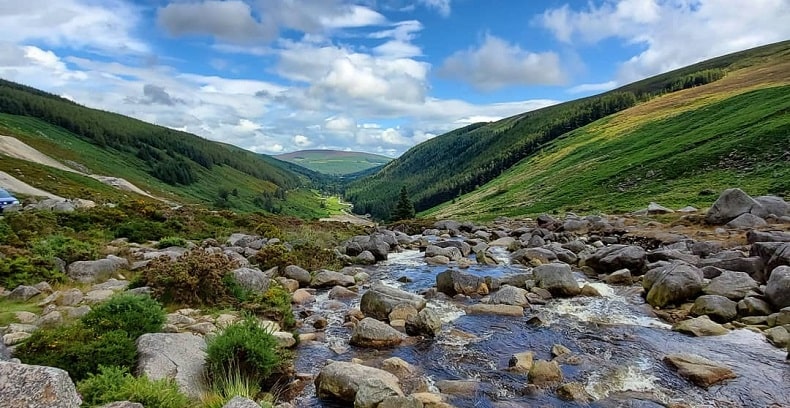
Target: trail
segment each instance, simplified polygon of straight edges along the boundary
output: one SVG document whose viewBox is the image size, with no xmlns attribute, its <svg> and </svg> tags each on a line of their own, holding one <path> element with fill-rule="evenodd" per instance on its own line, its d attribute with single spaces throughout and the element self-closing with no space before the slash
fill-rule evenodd
<svg viewBox="0 0 790 408">
<path fill-rule="evenodd" d="M 46 197 L 61 200 L 65 200 L 65 198 L 58 196 L 47 191 L 36 188 L 12 176 L 5 172 L 0 171 L 0 188 L 6 189 L 15 193 L 39 197 Z"/>
</svg>

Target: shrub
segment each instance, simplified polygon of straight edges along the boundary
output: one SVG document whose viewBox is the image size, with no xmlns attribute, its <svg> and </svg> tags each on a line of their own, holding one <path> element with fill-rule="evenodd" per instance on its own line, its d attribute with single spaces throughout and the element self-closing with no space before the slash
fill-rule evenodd
<svg viewBox="0 0 790 408">
<path fill-rule="evenodd" d="M 291 304 L 292 298 L 290 292 L 279 284 L 272 282 L 266 292 L 252 296 L 243 304 L 243 308 L 256 314 L 278 322 L 283 328 L 287 330 L 295 327 L 296 322 L 293 313 Z"/>
<path fill-rule="evenodd" d="M 160 331 L 166 319 L 165 312 L 160 304 L 153 299 L 146 295 L 123 293 L 114 296 L 108 300 L 96 306 L 82 318 L 84 325 L 89 329 L 99 333 L 120 330 L 124 330 L 131 339 L 135 339 L 144 333 L 152 333 Z"/>
<path fill-rule="evenodd" d="M 170 247 L 186 247 L 187 242 L 184 238 L 171 236 L 169 237 L 165 237 L 160 240 L 157 244 L 157 249 L 162 249 Z"/>
<path fill-rule="evenodd" d="M 233 298 L 224 278 L 230 271 L 238 267 L 238 263 L 231 260 L 223 254 L 209 253 L 202 250 L 187 251 L 175 261 L 161 257 L 150 262 L 142 273 L 142 281 L 152 288 L 154 296 L 166 303 L 172 302 L 191 305 L 215 305 L 233 302 Z"/>
<path fill-rule="evenodd" d="M 270 332 L 263 328 L 257 318 L 248 315 L 241 321 L 228 326 L 220 333 L 208 339 L 206 353 L 206 364 L 208 377 L 213 383 L 238 370 L 239 375 L 251 381 L 259 384 L 275 372 L 283 362 L 276 340 Z"/>
<path fill-rule="evenodd" d="M 51 329 L 40 329 L 34 332 L 31 337 L 19 346 L 14 355 L 25 363 L 30 364 L 56 367 L 66 370 L 75 382 L 86 378 L 88 374 L 97 372 L 100 365 L 115 366 L 131 368 L 135 362 L 136 348 L 134 341 L 125 331 L 119 330 L 98 333 L 86 328 L 80 322 L 69 326 L 63 326 Z"/>
<path fill-rule="evenodd" d="M 275 267 L 283 268 L 289 265 L 298 264 L 295 254 L 282 244 L 277 244 L 273 245 L 266 245 L 255 255 L 255 259 L 261 269 L 266 270 Z"/>
<path fill-rule="evenodd" d="M 6 223 L 5 220 L 0 219 L 0 245 L 19 245 L 21 242 L 19 238 L 11 227 L 11 226 Z"/>
<path fill-rule="evenodd" d="M 233 367 L 219 376 L 215 376 L 210 387 L 210 391 L 201 397 L 202 408 L 223 408 L 234 396 L 240 396 L 252 400 L 256 400 L 261 391 L 260 384 L 242 375 L 237 367 Z"/>
<path fill-rule="evenodd" d="M 171 380 L 151 380 L 145 376 L 136 378 L 130 374 L 126 368 L 101 366 L 97 375 L 92 374 L 77 384 L 77 389 L 81 395 L 85 406 L 97 406 L 116 401 L 128 401 L 140 403 L 147 408 L 187 408 L 190 404 L 188 398 L 180 392 L 176 384 Z"/>
<path fill-rule="evenodd" d="M 34 284 L 43 281 L 54 283 L 64 281 L 66 277 L 64 273 L 58 271 L 51 260 L 43 259 L 39 257 L 31 257 L 19 254 L 15 254 L 6 257 L 0 261 L 0 287 L 4 287 L 12 289 L 21 284 Z"/>
<path fill-rule="evenodd" d="M 53 235 L 48 237 L 34 242 L 31 251 L 32 253 L 45 259 L 60 258 L 68 264 L 77 261 L 96 259 L 99 255 L 97 247 L 89 243 L 77 240 L 68 236 L 60 235 Z"/>
<path fill-rule="evenodd" d="M 159 240 L 167 234 L 160 222 L 156 222 L 140 220 L 136 220 L 132 221 L 128 221 L 116 227 L 114 231 L 114 237 L 119 238 L 124 237 L 129 239 L 129 241 L 139 243 L 150 241 Z"/>
</svg>

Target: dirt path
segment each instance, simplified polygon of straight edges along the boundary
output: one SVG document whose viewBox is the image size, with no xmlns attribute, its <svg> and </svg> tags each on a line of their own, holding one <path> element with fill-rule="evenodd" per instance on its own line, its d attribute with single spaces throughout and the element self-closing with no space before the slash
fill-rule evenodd
<svg viewBox="0 0 790 408">
<path fill-rule="evenodd" d="M 0 187 L 15 193 L 39 197 L 44 197 L 62 200 L 66 200 L 62 197 L 60 197 L 49 192 L 36 188 L 0 170 Z"/>
<path fill-rule="evenodd" d="M 327 218 L 321 218 L 320 221 L 323 222 L 337 222 L 350 223 L 356 225 L 371 226 L 375 226 L 376 224 L 370 220 L 365 218 L 360 217 L 353 214 L 347 213 L 341 214 L 335 214 Z"/>
</svg>

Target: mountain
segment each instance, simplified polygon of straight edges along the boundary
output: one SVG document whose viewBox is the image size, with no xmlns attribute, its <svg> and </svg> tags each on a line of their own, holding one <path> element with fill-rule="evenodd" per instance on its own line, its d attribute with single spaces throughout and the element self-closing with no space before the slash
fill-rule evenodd
<svg viewBox="0 0 790 408">
<path fill-rule="evenodd" d="M 385 165 L 391 161 L 391 158 L 379 155 L 361 152 L 353 152 L 330 150 L 303 150 L 290 153 L 275 155 L 277 159 L 297 164 L 317 172 L 329 175 L 339 175 L 343 176 L 364 171 L 373 168 Z"/>
<path fill-rule="evenodd" d="M 52 94 L 0 79 L 0 135 L 11 136 L 66 166 L 66 170 L 78 170 L 80 174 L 0 154 L 0 171 L 17 174 L 27 183 L 64 197 L 85 198 L 101 201 L 119 200 L 118 192 L 99 186 L 99 182 L 83 175 L 95 174 L 125 179 L 154 196 L 168 201 L 185 204 L 201 204 L 244 211 L 270 211 L 310 218 L 326 216 L 318 196 L 309 190 L 313 183 L 309 171 L 295 172 L 287 163 L 233 146 L 208 140 L 195 135 L 151 124 L 118 114 L 88 108 Z M 146 199 L 134 193 L 122 193 L 124 197 Z"/>
<path fill-rule="evenodd" d="M 373 176 L 355 181 L 346 188 L 346 196 L 358 212 L 387 218 L 402 186 L 406 187 L 417 210 L 430 215 L 489 219 L 501 215 L 531 214 L 574 206 L 580 210 L 634 210 L 645 200 L 667 198 L 667 204 L 701 201 L 690 199 L 700 191 L 671 184 L 675 180 L 695 180 L 696 185 L 726 186 L 755 182 L 753 194 L 771 191 L 786 195 L 787 187 L 781 180 L 767 181 L 768 174 L 788 175 L 787 158 L 782 156 L 790 147 L 789 121 L 785 101 L 790 81 L 790 40 L 717 58 L 640 81 L 600 95 L 564 103 L 489 123 L 478 123 L 441 135 L 412 148 Z M 739 163 L 730 169 L 722 163 Z"/>
</svg>

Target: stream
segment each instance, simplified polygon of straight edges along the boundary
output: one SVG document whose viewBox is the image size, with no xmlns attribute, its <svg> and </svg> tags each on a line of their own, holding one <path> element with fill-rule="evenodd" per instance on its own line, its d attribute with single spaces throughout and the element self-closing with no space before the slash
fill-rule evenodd
<svg viewBox="0 0 790 408">
<path fill-rule="evenodd" d="M 597 400 L 589 405 L 595 407 L 660 407 L 675 403 L 684 403 L 692 407 L 790 407 L 790 364 L 785 360 L 786 352 L 770 345 L 762 335 L 746 330 L 735 330 L 724 336 L 694 337 L 671 331 L 670 326 L 654 316 L 635 287 L 611 286 L 597 282 L 591 283 L 603 296 L 550 300 L 545 306 L 533 305 L 521 318 L 464 314 L 461 301 L 430 299 L 427 307 L 438 309 L 445 324 L 439 336 L 390 349 L 374 350 L 348 346 L 351 329 L 342 326 L 346 309 L 329 310 L 323 306 L 327 302 L 326 291 L 319 292 L 317 302 L 307 308 L 328 318 L 323 340 L 301 344 L 297 350 L 296 371 L 316 376 L 327 359 L 349 362 L 352 358 L 379 360 L 396 356 L 419 368 L 430 384 L 443 380 L 474 380 L 480 383 L 471 394 L 450 396 L 448 402 L 458 407 L 503 407 L 586 406 L 580 403 L 562 401 L 551 388 L 532 394 L 526 393 L 527 376 L 507 371 L 508 361 L 515 352 L 535 351 L 535 359 L 551 360 L 552 345 L 561 343 L 579 357 L 576 365 L 561 363 L 565 382 L 578 381 Z M 413 293 L 419 293 L 435 285 L 435 276 L 449 267 L 425 265 L 423 254 L 414 250 L 390 254 L 388 260 L 368 269 L 371 282 L 379 281 Z M 738 377 L 705 390 L 680 377 L 662 362 L 664 355 L 679 352 L 693 353 L 730 366 Z M 475 265 L 463 271 L 477 275 L 494 277 L 525 272 L 525 267 L 510 264 L 507 251 L 500 249 L 496 256 L 503 264 L 496 266 Z M 343 402 L 318 400 L 312 382 L 294 402 L 297 407 L 345 407 Z M 358 297 L 344 302 L 348 308 L 360 306 Z M 581 282 L 586 280 L 580 273 L 576 278 Z M 398 282 L 403 276 L 408 283 Z"/>
</svg>

